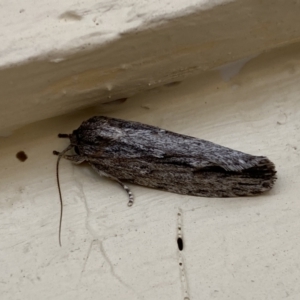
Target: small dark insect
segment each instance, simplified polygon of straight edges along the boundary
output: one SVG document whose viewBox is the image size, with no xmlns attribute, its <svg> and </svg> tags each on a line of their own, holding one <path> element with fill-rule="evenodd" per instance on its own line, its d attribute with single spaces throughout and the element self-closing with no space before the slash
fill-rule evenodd
<svg viewBox="0 0 300 300">
<path fill-rule="evenodd" d="M 129 199 L 128 206 L 132 206 L 134 199 L 130 190 L 123 181 L 179 194 L 208 197 L 237 197 L 258 195 L 271 189 L 276 179 L 275 165 L 266 157 L 251 155 L 215 144 L 211 142 L 176 133 L 145 124 L 100 116 L 95 116 L 82 123 L 80 127 L 71 134 L 59 134 L 59 138 L 70 138 L 70 145 L 62 152 L 52 151 L 58 156 L 57 165 L 57 178 L 61 207 L 61 211 L 59 231 L 59 241 L 61 245 L 60 235 L 62 216 L 62 201 L 59 183 L 58 169 L 60 158 L 63 157 L 77 164 L 87 162 L 99 175 L 108 177 L 120 184 L 128 194 Z M 76 154 L 70 155 L 65 153 L 74 148 Z"/>
<path fill-rule="evenodd" d="M 16 158 L 20 161 L 23 162 L 27 160 L 28 157 L 24 151 L 20 151 L 16 154 Z"/>
</svg>

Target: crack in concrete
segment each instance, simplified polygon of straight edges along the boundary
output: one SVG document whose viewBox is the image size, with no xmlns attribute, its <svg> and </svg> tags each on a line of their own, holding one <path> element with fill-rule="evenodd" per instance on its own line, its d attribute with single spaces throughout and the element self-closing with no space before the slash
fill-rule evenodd
<svg viewBox="0 0 300 300">
<path fill-rule="evenodd" d="M 184 295 L 184 300 L 190 300 L 189 293 L 189 289 L 187 280 L 186 271 L 184 265 L 184 259 L 182 251 L 183 251 L 184 247 L 185 246 L 183 246 L 181 250 L 177 246 L 178 250 L 178 262 L 181 275 L 181 279 L 182 287 Z M 183 235 L 182 231 L 183 219 L 182 217 L 183 213 L 181 209 L 179 207 L 178 211 L 179 209 L 177 216 L 177 242 L 179 238 L 180 239 L 183 241 Z M 183 245 L 185 244 L 183 242 L 182 245 Z"/>
<path fill-rule="evenodd" d="M 86 215 L 85 226 L 87 230 L 91 235 L 93 238 L 88 249 L 85 262 L 84 262 L 82 270 L 80 275 L 79 284 L 81 281 L 82 277 L 85 270 L 88 259 L 92 251 L 92 247 L 95 241 L 99 244 L 99 248 L 100 252 L 105 260 L 109 266 L 111 275 L 123 286 L 132 291 L 139 299 L 138 293 L 119 276 L 115 271 L 114 267 L 105 250 L 103 244 L 103 240 L 92 227 L 89 222 L 91 211 L 88 206 L 86 197 L 85 196 L 81 182 L 78 180 L 76 180 L 83 200 L 86 212 Z"/>
<path fill-rule="evenodd" d="M 103 241 L 99 240 L 98 240 L 100 252 L 101 252 L 104 258 L 108 264 L 110 268 L 110 271 L 113 277 L 116 278 L 119 283 L 132 291 L 137 295 L 136 291 L 129 285 L 125 282 L 122 279 L 119 275 L 117 275 L 114 269 L 114 267 L 112 263 L 107 255 L 105 250 L 103 246 Z"/>
<path fill-rule="evenodd" d="M 81 281 L 84 271 L 85 273 L 85 267 L 86 269 L 87 262 L 91 253 L 92 247 L 95 240 L 92 240 L 88 249 L 86 256 L 85 261 L 83 265 L 82 270 L 80 274 L 80 279 L 79 277 L 78 286 L 81 282 Z"/>
</svg>

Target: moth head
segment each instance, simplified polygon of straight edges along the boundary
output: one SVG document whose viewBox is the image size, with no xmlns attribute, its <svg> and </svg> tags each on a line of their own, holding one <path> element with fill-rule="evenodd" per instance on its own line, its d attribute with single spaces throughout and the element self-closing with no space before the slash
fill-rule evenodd
<svg viewBox="0 0 300 300">
<path fill-rule="evenodd" d="M 76 154 L 80 155 L 80 152 L 78 147 L 79 143 L 79 138 L 77 132 L 77 130 L 74 130 L 72 134 L 69 135 L 70 143 L 73 148 L 74 146 L 74 150 Z"/>
<path fill-rule="evenodd" d="M 80 152 L 78 146 L 79 143 L 78 142 L 79 139 L 77 134 L 77 130 L 74 130 L 72 134 L 58 134 L 58 137 L 61 138 L 69 138 L 70 142 L 70 145 L 67 147 L 68 149 L 69 150 L 73 148 L 76 154 L 80 155 Z M 55 150 L 55 154 L 58 155 L 58 152 L 57 154 Z M 61 156 L 63 156 L 62 154 Z"/>
</svg>

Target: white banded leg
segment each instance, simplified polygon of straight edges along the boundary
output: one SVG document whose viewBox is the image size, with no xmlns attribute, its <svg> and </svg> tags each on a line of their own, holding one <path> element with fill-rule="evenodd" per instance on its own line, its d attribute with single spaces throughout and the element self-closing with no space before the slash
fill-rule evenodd
<svg viewBox="0 0 300 300">
<path fill-rule="evenodd" d="M 129 199 L 127 206 L 132 206 L 134 202 L 134 198 L 132 193 L 128 186 L 123 183 L 117 178 L 106 173 L 98 169 L 95 165 L 90 163 L 90 164 L 95 171 L 101 176 L 107 177 L 115 181 L 121 185 L 123 189 L 127 192 Z"/>
</svg>

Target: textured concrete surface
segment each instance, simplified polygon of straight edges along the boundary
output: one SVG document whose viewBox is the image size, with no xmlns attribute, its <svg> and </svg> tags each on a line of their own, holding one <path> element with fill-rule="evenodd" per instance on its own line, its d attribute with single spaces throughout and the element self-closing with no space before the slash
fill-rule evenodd
<svg viewBox="0 0 300 300">
<path fill-rule="evenodd" d="M 300 9 L 300 1 L 264 0 L 239 0 L 234 1 L 220 0 L 191 0 L 187 1 L 175 0 L 136 1 L 132 0 L 117 1 L 105 0 L 67 1 L 41 0 L 37 3 L 33 0 L 28 0 L 23 3 L 12 1 L 0 5 L 1 44 L 0 49 L 1 58 L 0 65 L 0 134 L 7 135 L 15 129 L 32 122 L 60 115 L 90 106 L 134 95 L 139 92 L 181 80 L 235 61 L 247 59 L 274 48 L 299 41 L 300 31 L 299 13 Z"/>
<path fill-rule="evenodd" d="M 299 44 L 258 56 L 247 62 L 241 62 L 193 78 L 176 85 L 165 86 L 131 98 L 123 103 L 117 102 L 36 123 L 19 129 L 11 137 L 1 138 L 0 200 L 0 286 L 1 298 L 6 300 L 25 299 L 124 299 L 197 299 L 266 300 L 299 299 L 299 254 L 300 250 L 299 229 L 300 123 L 300 69 Z M 58 244 L 59 205 L 55 174 L 56 159 L 51 150 L 62 150 L 67 145 L 67 141 L 56 138 L 57 132 L 69 133 L 83 121 L 97 113 L 146 123 L 208 140 L 249 153 L 268 156 L 276 165 L 279 179 L 271 192 L 261 197 L 228 199 L 211 199 L 182 196 L 131 185 L 136 201 L 132 208 L 128 208 L 126 194 L 116 183 L 99 177 L 86 166 L 75 166 L 66 160 L 61 162 L 61 185 L 65 205 L 61 249 Z M 184 249 L 180 254 L 176 244 L 178 224 L 181 224 Z M 29 158 L 23 163 L 15 155 L 23 150 Z"/>
</svg>

